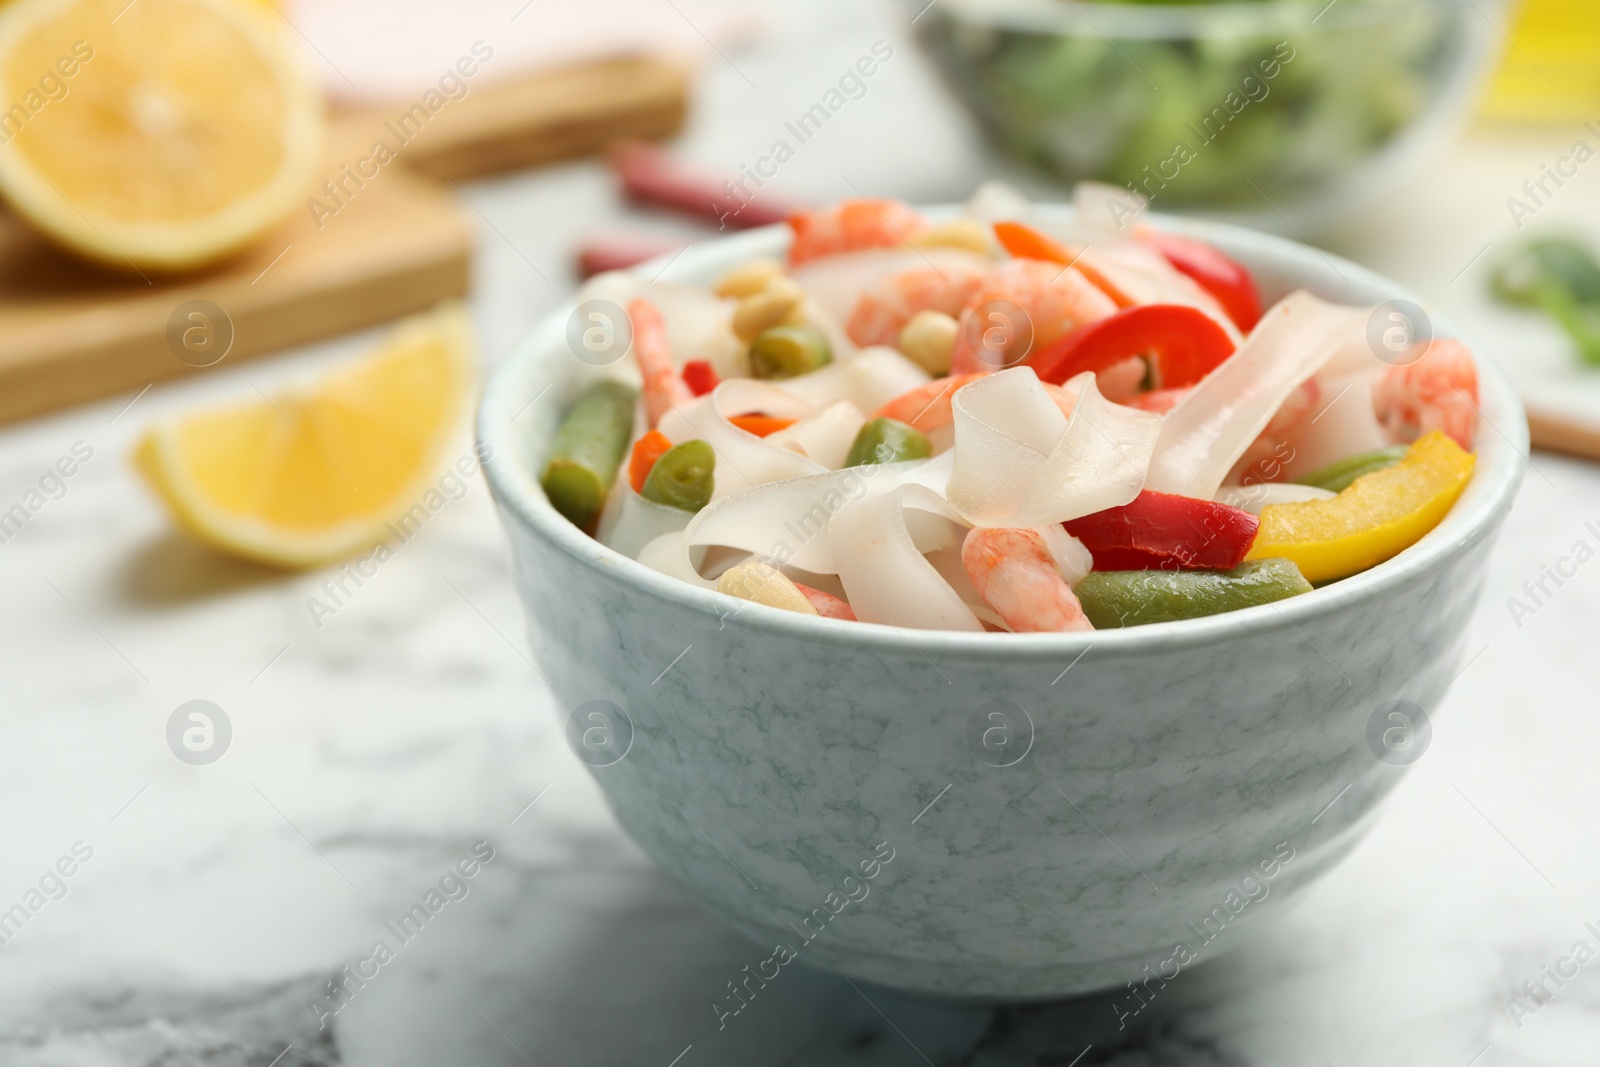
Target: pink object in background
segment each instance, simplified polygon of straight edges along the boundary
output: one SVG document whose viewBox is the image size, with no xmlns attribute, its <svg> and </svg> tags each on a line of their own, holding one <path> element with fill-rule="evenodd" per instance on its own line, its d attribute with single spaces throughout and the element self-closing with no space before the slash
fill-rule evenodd
<svg viewBox="0 0 1600 1067">
<path fill-rule="evenodd" d="M 627 54 L 667 54 L 699 58 L 712 48 L 733 49 L 759 35 L 767 23 L 761 13 L 725 0 L 462 0 L 274 0 L 307 45 L 330 98 L 345 106 L 402 99 L 433 87 L 463 56 L 477 60 L 468 86 L 507 80 L 536 70 Z"/>
</svg>

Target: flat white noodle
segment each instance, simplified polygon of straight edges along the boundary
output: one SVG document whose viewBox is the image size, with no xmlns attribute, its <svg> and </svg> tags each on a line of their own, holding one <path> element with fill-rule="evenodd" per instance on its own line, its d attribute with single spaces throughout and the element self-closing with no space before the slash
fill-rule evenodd
<svg viewBox="0 0 1600 1067">
<path fill-rule="evenodd" d="M 1089 549 L 1077 538 L 1069 533 L 1059 524 L 1050 524 L 1037 528 L 1063 579 L 1070 585 L 1075 585 L 1093 569 L 1093 558 Z"/>
<path fill-rule="evenodd" d="M 696 556 L 704 557 L 704 549 L 691 551 L 681 531 L 662 535 L 649 542 L 638 552 L 638 562 L 669 576 L 702 588 L 714 589 L 717 583 L 701 576 L 696 569 L 693 560 Z"/>
<path fill-rule="evenodd" d="M 1214 498 L 1217 502 L 1259 515 L 1264 507 L 1275 504 L 1300 502 L 1312 500 L 1330 499 L 1337 494 L 1312 486 L 1286 483 L 1263 483 L 1247 486 L 1228 486 L 1221 489 Z"/>
<path fill-rule="evenodd" d="M 789 276 L 810 296 L 840 323 L 848 321 L 861 295 L 877 280 L 887 275 L 928 268 L 968 271 L 985 269 L 990 263 L 987 259 L 972 252 L 951 248 L 903 248 L 871 249 L 827 256 L 793 268 Z"/>
<path fill-rule="evenodd" d="M 694 513 L 647 500 L 625 484 L 616 495 L 615 507 L 608 506 L 597 531 L 600 542 L 624 555 L 635 558 L 645 545 L 663 535 L 682 531 L 694 517 Z"/>
<path fill-rule="evenodd" d="M 990 527 L 1044 527 L 1131 502 L 1142 488 L 1149 459 L 1160 431 L 1161 417 L 1104 400 L 1088 372 L 1069 381 L 1066 388 L 1078 396 L 1070 421 L 1027 367 L 992 374 L 957 391 L 952 402 L 956 437 L 947 497 L 953 510 L 972 525 Z"/>
<path fill-rule="evenodd" d="M 843 466 L 856 437 L 866 420 L 860 409 L 848 401 L 841 400 L 828 405 L 785 429 L 769 435 L 766 439 L 769 443 L 790 449 L 813 460 L 828 469 L 837 469 Z"/>
<path fill-rule="evenodd" d="M 1372 388 L 1379 372 L 1370 370 L 1342 378 L 1330 377 L 1325 370 L 1316 376 L 1320 391 L 1318 410 L 1291 430 L 1285 442 L 1293 451 L 1285 466 L 1286 477 L 1297 478 L 1348 457 L 1388 447 L 1393 444 L 1378 421 L 1372 404 Z"/>
<path fill-rule="evenodd" d="M 688 546 L 725 546 L 748 551 L 781 566 L 792 566 L 820 574 L 839 573 L 827 531 L 832 520 L 846 505 L 906 484 L 919 484 L 937 494 L 942 466 L 935 460 L 854 467 L 757 487 L 708 505 L 692 519 L 684 534 Z"/>
<path fill-rule="evenodd" d="M 965 213 L 968 217 L 987 223 L 1028 218 L 1033 212 L 1032 204 L 1024 194 L 1013 185 L 996 179 L 982 181 L 965 204 Z"/>
<path fill-rule="evenodd" d="M 827 534 L 850 605 L 859 619 L 902 627 L 981 632 L 982 626 L 967 604 L 923 554 L 958 544 L 963 529 L 943 500 L 926 486 L 911 484 L 869 494 L 842 507 L 832 518 Z M 930 544 L 927 539 L 941 521 L 947 533 L 948 544 Z M 921 512 L 912 518 L 920 538 L 908 526 L 908 511 Z"/>
<path fill-rule="evenodd" d="M 710 444 L 716 456 L 712 501 L 723 499 L 751 486 L 821 473 L 825 469 L 814 460 L 741 430 L 728 421 L 731 416 L 760 412 L 779 418 L 800 419 L 811 413 L 812 406 L 793 394 L 765 382 L 749 379 L 734 379 L 720 383 L 712 392 L 687 406 L 669 411 L 657 428 L 675 444 L 698 438 Z"/>
<path fill-rule="evenodd" d="M 808 296 L 802 304 L 802 313 L 805 320 L 822 333 L 828 343 L 832 363 L 847 363 L 855 359 L 859 350 L 844 328 L 844 320 L 818 301 Z"/>
<path fill-rule="evenodd" d="M 1124 187 L 1093 181 L 1081 181 L 1075 187 L 1072 200 L 1078 224 L 1083 226 L 1104 231 L 1109 234 L 1128 233 L 1148 207 L 1148 202 L 1143 196 Z"/>
<path fill-rule="evenodd" d="M 1329 304 L 1304 291 L 1294 292 L 1269 310 L 1242 346 L 1199 384 L 1165 416 L 1149 472 L 1148 489 L 1211 500 L 1236 461 L 1261 432 L 1293 390 L 1318 370 L 1348 333 L 1353 323 L 1369 314 L 1369 309 Z"/>
<path fill-rule="evenodd" d="M 871 346 L 860 350 L 854 359 L 843 362 L 835 361 L 807 374 L 772 383 L 818 407 L 841 400 L 849 401 L 868 416 L 884 404 L 932 380 L 928 373 L 897 350 L 884 346 Z"/>
</svg>

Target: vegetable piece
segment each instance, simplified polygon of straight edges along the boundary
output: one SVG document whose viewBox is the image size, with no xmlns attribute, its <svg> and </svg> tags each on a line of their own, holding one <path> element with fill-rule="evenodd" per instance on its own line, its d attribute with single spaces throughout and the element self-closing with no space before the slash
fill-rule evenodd
<svg viewBox="0 0 1600 1067">
<path fill-rule="evenodd" d="M 591 532 L 620 465 L 633 429 L 636 391 L 615 381 L 602 381 L 586 391 L 568 413 L 556 435 L 540 482 L 548 498 L 558 511 L 586 532 Z"/>
<path fill-rule="evenodd" d="M 763 438 L 792 426 L 796 420 L 771 416 L 761 413 L 750 413 L 731 417 L 728 421 L 735 426 L 758 437 Z"/>
<path fill-rule="evenodd" d="M 831 361 L 831 350 L 827 340 L 818 329 L 806 325 L 794 326 L 777 326 L 764 330 L 751 341 L 750 360 L 754 377 L 767 380 L 791 378 L 816 370 Z"/>
<path fill-rule="evenodd" d="M 1444 517 L 1464 489 L 1474 468 L 1476 458 L 1441 432 L 1432 430 L 1412 445 L 1400 463 L 1360 476 L 1334 499 L 1268 506 L 1262 510 L 1259 532 L 1248 559 L 1285 558 L 1294 561 L 1307 579 L 1316 582 L 1346 577 L 1385 561 L 1421 539 Z"/>
<path fill-rule="evenodd" d="M 1493 290 L 1505 302 L 1538 308 L 1556 320 L 1573 340 L 1581 357 L 1589 364 L 1600 364 L 1600 266 L 1584 246 L 1575 241 L 1559 238 L 1546 238 L 1529 242 L 1525 247 L 1499 267 L 1493 278 Z"/>
<path fill-rule="evenodd" d="M 788 278 L 780 276 L 769 280 L 764 288 L 741 298 L 734 310 L 730 324 L 733 333 L 741 340 L 749 344 L 764 331 L 789 321 L 798 313 L 806 295 L 795 282 Z"/>
<path fill-rule="evenodd" d="M 724 274 L 715 285 L 714 292 L 720 298 L 740 298 L 758 293 L 764 290 L 771 281 L 783 274 L 783 264 L 777 260 L 769 258 L 757 258 L 746 262 Z"/>
<path fill-rule="evenodd" d="M 931 374 L 946 375 L 950 372 L 952 352 L 959 328 L 956 318 L 937 310 L 925 309 L 914 314 L 898 334 L 897 346 L 901 352 Z"/>
<path fill-rule="evenodd" d="M 1196 308 L 1183 305 L 1146 305 L 1126 308 L 1108 317 L 1078 327 L 1028 357 L 1027 362 L 1043 381 L 1059 384 L 1085 371 L 1100 372 L 1137 355 L 1148 354 L 1152 359 L 1159 388 L 1177 388 L 1197 383 L 1235 352 L 1234 342 L 1214 320 Z"/>
<path fill-rule="evenodd" d="M 996 237 L 1007 253 L 1016 258 L 1036 259 L 1065 264 L 1071 262 L 1073 257 L 1062 243 L 1032 227 L 1018 221 L 998 221 L 993 226 Z"/>
<path fill-rule="evenodd" d="M 1256 533 L 1258 521 L 1250 512 L 1215 502 L 1144 490 L 1130 503 L 1065 522 L 1064 527 L 1093 553 L 1096 570 L 1193 569 L 1229 570 L 1245 559 Z"/>
<path fill-rule="evenodd" d="M 1339 461 L 1293 480 L 1299 484 L 1317 487 L 1337 494 L 1353 483 L 1355 479 L 1365 474 L 1391 466 L 1401 461 L 1409 449 L 1402 445 L 1358 454 Z"/>
<path fill-rule="evenodd" d="M 851 467 L 929 458 L 932 454 L 932 445 L 925 435 L 908 424 L 889 418 L 874 418 L 862 426 L 853 443 L 843 466 Z"/>
<path fill-rule="evenodd" d="M 821 590 L 796 582 L 795 587 L 811 604 L 819 615 L 823 617 L 840 619 L 850 621 L 859 621 L 847 602 Z"/>
<path fill-rule="evenodd" d="M 1091 572 L 1073 589 L 1087 617 L 1097 630 L 1203 617 L 1276 601 L 1312 591 L 1312 586 L 1290 560 L 1273 558 L 1246 562 L 1233 569 L 1220 571 L 1184 571 L 1150 570 Z"/>
<path fill-rule="evenodd" d="M 635 492 L 641 492 L 651 468 L 659 458 L 673 447 L 672 442 L 657 430 L 650 430 L 636 441 L 632 450 L 629 463 L 629 472 L 630 484 Z"/>
<path fill-rule="evenodd" d="M 640 492 L 644 499 L 690 512 L 698 512 L 710 501 L 714 487 L 715 453 L 707 442 L 697 439 L 678 443 L 656 460 Z"/>
<path fill-rule="evenodd" d="M 610 162 L 627 196 L 638 202 L 662 207 L 736 228 L 756 227 L 781 222 L 793 212 L 792 205 L 782 204 L 769 195 L 747 201 L 733 195 L 714 179 L 690 171 L 659 147 L 643 141 L 629 141 L 617 147 L 610 155 Z"/>
<path fill-rule="evenodd" d="M 645 409 L 649 425 L 655 426 L 671 409 L 689 404 L 694 398 L 678 373 L 668 339 L 665 320 L 658 308 L 645 298 L 637 298 L 628 303 L 627 310 L 633 333 L 632 350 L 643 380 Z"/>
<path fill-rule="evenodd" d="M 720 379 L 709 361 L 696 359 L 685 362 L 680 375 L 692 394 L 697 397 L 707 395 L 720 383 Z"/>
<path fill-rule="evenodd" d="M 737 598 L 806 615 L 819 615 L 818 610 L 795 583 L 774 566 L 759 560 L 747 560 L 736 565 L 721 575 L 717 583 L 718 591 Z"/>
<path fill-rule="evenodd" d="M 1213 246 L 1195 239 L 1154 230 L 1144 230 L 1137 235 L 1139 240 L 1159 251 L 1175 269 L 1191 278 L 1216 299 L 1241 331 L 1250 331 L 1261 318 L 1263 309 L 1255 281 L 1248 270 Z"/>
</svg>

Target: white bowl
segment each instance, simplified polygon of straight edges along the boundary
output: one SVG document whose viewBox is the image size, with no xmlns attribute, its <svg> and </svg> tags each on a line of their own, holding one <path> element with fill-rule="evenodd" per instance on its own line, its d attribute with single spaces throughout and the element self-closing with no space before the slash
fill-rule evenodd
<svg viewBox="0 0 1600 1067">
<path fill-rule="evenodd" d="M 1480 354 L 1482 417 L 1476 475 L 1447 518 L 1418 544 L 1371 570 L 1288 601 L 1196 620 L 1085 634 L 978 634 L 912 630 L 802 616 L 746 603 L 663 576 L 592 541 L 550 507 L 536 481 L 549 443 L 585 367 L 566 349 L 568 307 L 551 317 L 494 375 L 479 409 L 478 438 L 493 449 L 487 475 L 510 535 L 535 657 L 568 715 L 568 733 L 630 836 L 708 908 L 756 941 L 750 972 L 769 979 L 791 959 L 900 989 L 973 998 L 1036 999 L 1169 975 L 1212 953 L 1207 932 L 1252 927 L 1352 848 L 1429 734 L 1427 723 L 1462 662 L 1462 637 L 1482 585 L 1488 552 L 1522 474 L 1528 439 L 1520 405 L 1500 372 Z M 1305 246 L 1229 227 L 1157 218 L 1156 224 L 1211 241 L 1253 269 L 1269 302 L 1295 287 L 1351 303 L 1415 297 L 1368 271 Z M 665 268 L 665 278 L 705 283 L 738 261 L 783 250 L 788 230 L 777 226 L 696 246 Z"/>
</svg>

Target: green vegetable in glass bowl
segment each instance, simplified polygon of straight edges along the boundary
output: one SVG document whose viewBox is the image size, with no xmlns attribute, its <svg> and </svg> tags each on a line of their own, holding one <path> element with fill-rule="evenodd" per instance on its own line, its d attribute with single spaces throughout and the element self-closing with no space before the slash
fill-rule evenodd
<svg viewBox="0 0 1600 1067">
<path fill-rule="evenodd" d="M 1459 111 L 1490 54 L 1492 27 L 1464 0 L 1288 0 L 1221 3 L 1074 3 L 1067 0 L 940 0 L 915 21 L 922 43 L 993 142 L 1010 155 L 1065 182 L 1096 179 L 1130 187 L 1163 208 L 1198 205 L 1252 209 L 1315 198 L 1401 151 Z"/>
</svg>

